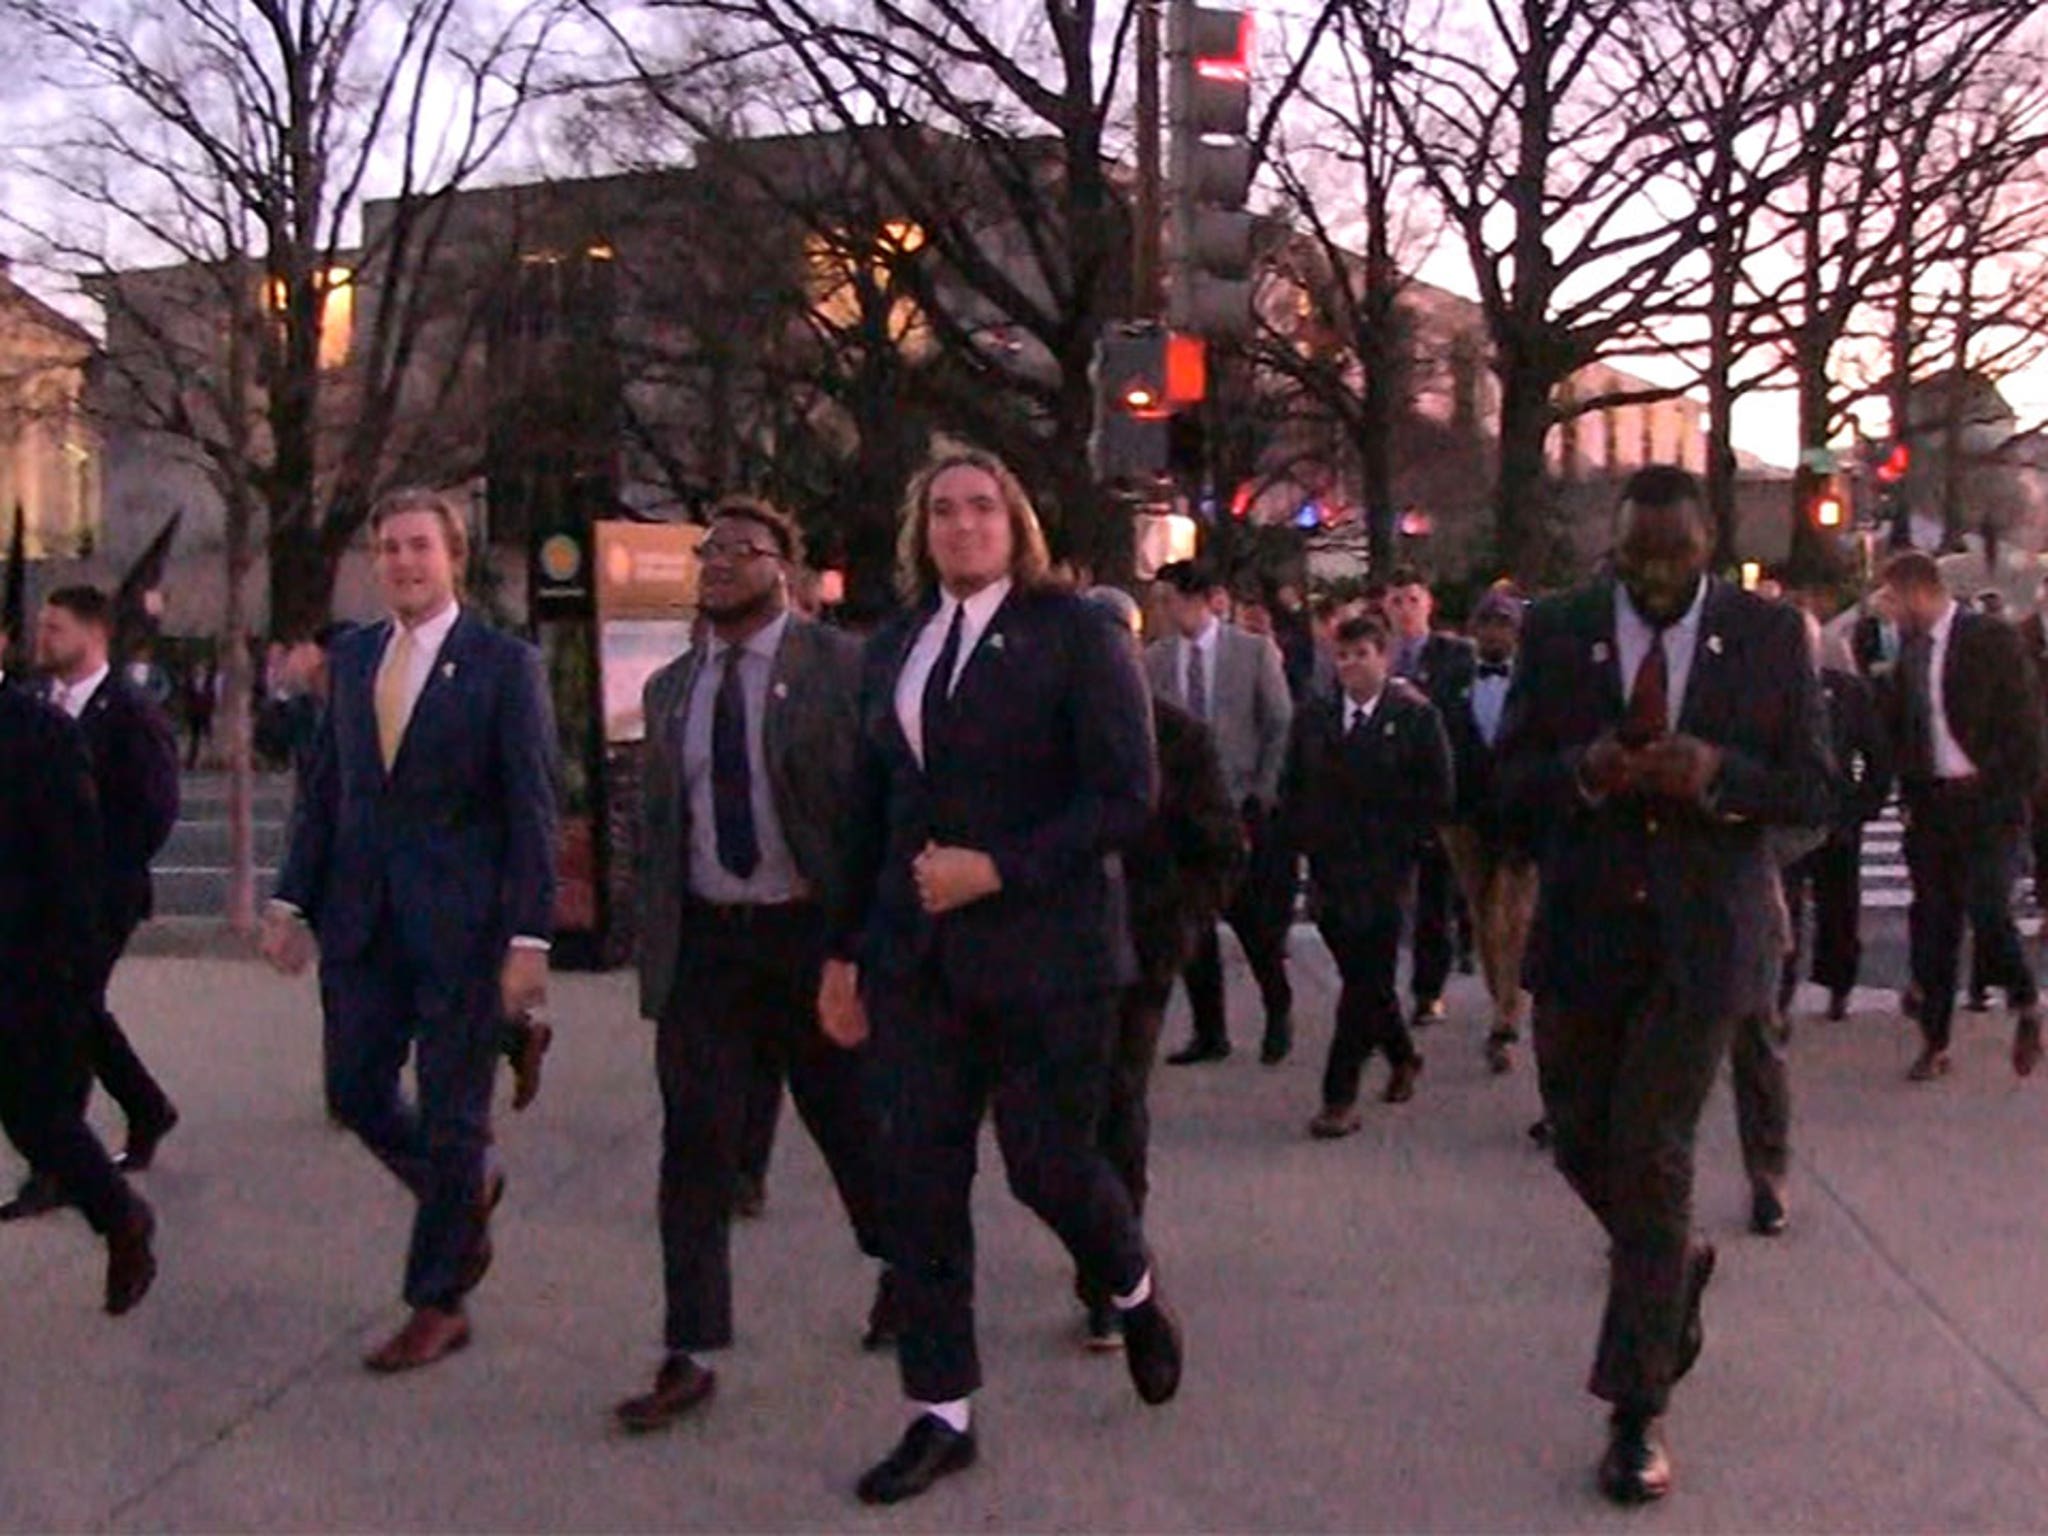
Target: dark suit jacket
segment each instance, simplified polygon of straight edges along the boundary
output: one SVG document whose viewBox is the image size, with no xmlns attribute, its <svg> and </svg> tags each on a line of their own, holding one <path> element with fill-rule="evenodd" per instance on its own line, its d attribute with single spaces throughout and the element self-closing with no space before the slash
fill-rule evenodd
<svg viewBox="0 0 2048 1536">
<path fill-rule="evenodd" d="M 1879 713 L 1876 692 L 1860 674 L 1828 667 L 1821 674 L 1832 755 L 1837 775 L 1837 793 L 1831 834 L 1838 839 L 1852 834 L 1882 811 L 1896 780 L 1891 738 Z"/>
<path fill-rule="evenodd" d="M 103 868 L 101 887 L 104 923 L 109 932 L 122 936 L 152 914 L 153 898 L 150 864 L 175 827 L 180 805 L 179 759 L 173 727 L 153 698 L 116 671 L 110 672 L 77 719 L 93 763 L 102 830 Z"/>
<path fill-rule="evenodd" d="M 1437 709 L 1413 691 L 1389 683 L 1371 718 L 1357 734 L 1346 736 L 1344 697 L 1316 701 L 1296 720 L 1283 780 L 1282 815 L 1289 846 L 1306 854 L 1323 915 L 1357 922 L 1371 911 L 1399 901 L 1423 844 L 1453 807 L 1454 783 L 1450 750 Z"/>
<path fill-rule="evenodd" d="M 83 1008 L 101 949 L 100 835 L 92 770 L 82 734 L 62 712 L 37 700 L 26 689 L 0 688 L 0 977 L 0 1030 L 42 1026 Z"/>
<path fill-rule="evenodd" d="M 1136 962 L 1140 975 L 1154 983 L 1168 981 L 1182 968 L 1193 934 L 1225 907 L 1246 857 L 1241 819 L 1227 792 L 1208 727 L 1171 701 L 1154 697 L 1153 706 L 1159 773 L 1158 805 L 1143 832 L 1123 857 Z"/>
<path fill-rule="evenodd" d="M 860 646 L 843 634 L 792 614 L 773 662 L 762 723 L 763 751 L 774 810 L 798 872 L 829 908 L 843 877 L 838 838 L 851 790 L 859 720 Z M 679 657 L 651 678 L 643 695 L 647 734 L 642 757 L 642 825 L 638 879 L 640 1007 L 644 1017 L 660 1019 L 673 986 L 680 947 L 688 938 L 683 907 L 689 884 L 690 805 L 679 750 L 678 722 L 685 719 L 708 652 L 708 644 Z"/>
<path fill-rule="evenodd" d="M 1448 820 L 1475 828 L 1489 845 L 1498 845 L 1506 837 L 1507 825 L 1500 808 L 1498 774 L 1499 733 L 1490 747 L 1482 736 L 1472 710 L 1472 693 L 1476 680 L 1476 667 L 1436 701 L 1451 750 L 1455 783 L 1455 802 Z"/>
<path fill-rule="evenodd" d="M 1950 731 L 1980 772 L 1985 813 L 1996 822 L 2011 824 L 2022 822 L 2048 768 L 2048 738 L 2042 689 L 2019 632 L 2005 621 L 1958 607 L 1951 628 L 1942 671 L 1943 705 Z M 1895 669 L 1883 688 L 1882 699 L 1897 755 L 1903 759 L 1903 679 Z"/>
<path fill-rule="evenodd" d="M 1423 643 L 1417 663 L 1408 680 L 1420 688 L 1441 711 L 1463 686 L 1469 683 L 1476 664 L 1476 649 L 1471 641 L 1461 636 L 1437 631 L 1427 636 Z M 1399 655 L 1400 642 L 1397 638 L 1390 643 L 1390 655 Z"/>
<path fill-rule="evenodd" d="M 546 938 L 552 933 L 556 853 L 555 731 L 538 655 L 531 646 L 491 628 L 465 609 L 451 630 L 420 694 L 392 770 L 382 764 L 374 705 L 375 677 L 392 624 L 367 625 L 336 642 L 331 655 L 331 702 L 275 895 L 299 908 L 319 936 L 323 961 L 358 957 L 388 915 L 406 952 L 444 984 L 460 984 L 500 965 L 507 942 L 516 934 Z"/>
<path fill-rule="evenodd" d="M 931 599 L 876 633 L 864 661 L 857 784 L 844 816 L 848 877 L 831 924 L 834 954 L 861 961 L 865 984 L 904 979 L 933 963 L 954 999 L 965 1007 L 1008 1007 L 1111 988 L 1117 977 L 1104 856 L 1127 849 L 1146 828 L 1156 787 L 1153 728 L 1145 681 L 1125 635 L 1109 616 L 1074 595 L 1048 590 L 1012 590 L 997 610 L 955 683 L 947 722 L 921 766 L 899 724 L 894 697 L 904 660 L 936 606 Z M 1004 885 L 1000 893 L 933 920 L 916 898 L 912 862 L 928 842 L 978 849 L 993 857 Z"/>
<path fill-rule="evenodd" d="M 1710 581 L 1678 728 L 1721 749 L 1724 761 L 1707 810 L 1672 807 L 1627 797 L 1588 803 L 1577 773 L 1586 747 L 1622 721 L 1626 698 L 1614 628 L 1614 583 L 1604 580 L 1535 606 L 1528 615 L 1501 733 L 1500 770 L 1504 809 L 1537 851 L 1542 883 L 1530 957 L 1533 990 L 1574 1008 L 1616 1007 L 1643 983 L 1642 967 L 1661 961 L 1689 1013 L 1712 1016 L 1760 1011 L 1771 999 L 1780 958 L 1774 913 L 1778 863 L 1764 833 L 1767 826 L 1814 827 L 1827 824 L 1832 804 L 1832 770 L 1824 735 L 1819 684 L 1798 612 Z"/>
</svg>

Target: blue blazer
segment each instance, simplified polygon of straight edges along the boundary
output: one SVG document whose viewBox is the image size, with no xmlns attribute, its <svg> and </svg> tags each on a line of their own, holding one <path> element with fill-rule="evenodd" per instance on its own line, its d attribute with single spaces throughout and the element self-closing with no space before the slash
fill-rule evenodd
<svg viewBox="0 0 2048 1536">
<path fill-rule="evenodd" d="M 1152 708 L 1135 649 L 1108 616 L 1070 593 L 1014 589 L 997 610 L 956 681 L 947 723 L 920 764 L 900 726 L 894 698 L 905 658 L 936 607 L 932 600 L 876 633 L 864 662 L 857 786 L 844 818 L 848 873 L 832 920 L 834 953 L 861 961 L 865 986 L 905 979 L 934 963 L 954 1000 L 967 1007 L 1003 1007 L 1113 987 L 1115 954 L 1104 856 L 1134 844 L 1147 827 L 1157 782 Z M 978 849 L 992 856 L 1004 882 L 1000 893 L 936 919 L 924 915 L 917 898 L 911 864 L 927 842 Z"/>
<path fill-rule="evenodd" d="M 337 641 L 331 659 L 332 694 L 275 895 L 299 908 L 318 935 L 324 961 L 362 954 L 387 913 L 407 954 L 448 984 L 495 972 L 513 935 L 550 936 L 555 894 L 556 735 L 538 654 L 530 645 L 490 628 L 465 609 L 453 626 L 420 695 L 391 771 L 381 761 L 374 705 L 375 676 L 392 627 L 389 621 L 363 627 Z"/>
<path fill-rule="evenodd" d="M 1614 628 L 1614 583 L 1605 579 L 1530 609 L 1499 739 L 1498 782 L 1506 817 L 1536 851 L 1540 868 L 1539 901 L 1529 960 L 1533 990 L 1574 1008 L 1617 1007 L 1641 987 L 1644 946 L 1662 964 L 1694 1016 L 1738 1015 L 1759 1010 L 1773 997 L 1781 959 L 1775 890 L 1779 866 L 1764 829 L 1825 826 L 1832 810 L 1833 772 L 1825 734 L 1819 681 L 1798 612 L 1712 580 L 1705 598 L 1678 729 L 1722 749 L 1722 767 L 1709 809 L 1664 808 L 1631 798 L 1588 803 L 1576 784 L 1580 760 L 1590 743 L 1622 722 L 1627 704 Z"/>
</svg>

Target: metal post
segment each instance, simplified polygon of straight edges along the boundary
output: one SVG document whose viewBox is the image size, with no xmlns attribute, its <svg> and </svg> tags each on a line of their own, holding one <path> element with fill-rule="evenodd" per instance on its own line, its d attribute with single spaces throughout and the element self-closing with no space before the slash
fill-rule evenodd
<svg viewBox="0 0 2048 1536">
<path fill-rule="evenodd" d="M 1160 143 L 1161 133 L 1159 79 L 1161 56 L 1159 0 L 1137 0 L 1137 86 L 1136 90 L 1137 174 L 1134 264 L 1134 313 L 1136 318 L 1155 319 L 1162 314 L 1161 251 L 1162 224 Z"/>
</svg>

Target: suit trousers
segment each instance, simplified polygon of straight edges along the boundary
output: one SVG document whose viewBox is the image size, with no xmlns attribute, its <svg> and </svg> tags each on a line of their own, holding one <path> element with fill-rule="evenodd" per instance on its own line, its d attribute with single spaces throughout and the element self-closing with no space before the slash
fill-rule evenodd
<svg viewBox="0 0 2048 1536">
<path fill-rule="evenodd" d="M 1124 989 L 1118 1000 L 1116 1030 L 1104 1107 L 1098 1123 L 1097 1144 L 1126 1187 L 1135 1214 L 1142 1216 L 1149 1192 L 1148 1158 L 1150 1125 L 1148 1097 L 1150 1080 L 1171 989 L 1171 976 L 1162 980 L 1142 980 Z"/>
<path fill-rule="evenodd" d="M 107 996 L 112 974 L 139 920 L 123 917 L 108 935 L 97 973 L 92 980 L 92 1002 L 86 1018 L 83 1042 L 91 1073 L 79 1091 L 81 1111 L 90 1092 L 91 1081 L 95 1078 L 115 1101 L 131 1126 L 161 1124 L 172 1112 L 167 1095 L 139 1057 L 107 1004 Z"/>
<path fill-rule="evenodd" d="M 1291 1015 L 1293 996 L 1286 968 L 1286 946 L 1297 888 L 1295 856 L 1271 816 L 1262 816 L 1249 824 L 1250 847 L 1247 865 L 1223 917 L 1237 936 L 1259 989 L 1269 1028 Z M 1228 1044 L 1219 936 L 1213 923 L 1197 934 L 1184 974 L 1195 1040 L 1205 1045 Z"/>
<path fill-rule="evenodd" d="M 326 1032 L 327 1097 L 337 1116 L 411 1192 L 417 1204 L 404 1273 L 403 1298 L 412 1307 L 454 1308 L 461 1300 L 460 1272 L 478 1234 L 487 1150 L 491 1140 L 491 1100 L 498 1057 L 500 1006 L 496 954 L 452 983 L 406 949 L 387 910 L 359 956 L 322 962 L 321 980 Z M 401 1095 L 400 1078 L 410 1055 L 417 1091 L 410 1102 Z"/>
<path fill-rule="evenodd" d="M 740 1173 L 757 1186 L 765 1185 L 772 1157 L 789 1068 L 785 1053 L 767 1042 L 758 1042 L 747 1098 L 741 1144 Z"/>
<path fill-rule="evenodd" d="M 1920 992 L 1919 1024 L 1928 1047 L 1945 1050 L 1949 1044 L 1965 924 L 1975 928 L 1985 946 L 1985 982 L 2006 985 L 2014 1008 L 2033 1007 L 2039 993 L 2010 909 L 2010 893 L 2016 873 L 2021 827 L 1988 814 L 1983 801 L 1970 792 L 1917 786 L 1907 789 L 1907 823 L 1904 846 L 1914 894 L 1910 923 L 1913 978 Z"/>
<path fill-rule="evenodd" d="M 730 1222 L 736 1179 L 744 1170 L 750 1114 L 756 1111 L 763 1054 L 788 1063 L 790 1091 L 800 1117 L 820 1149 L 862 1251 L 879 1258 L 883 1250 L 875 1153 L 876 1128 L 864 1094 L 864 1052 L 843 1050 L 822 1034 L 816 1001 L 825 950 L 823 915 L 814 902 L 766 907 L 690 905 L 684 912 L 682 946 L 668 1007 L 657 1025 L 656 1068 L 664 1109 L 659 1205 L 665 1284 L 665 1344 L 671 1353 L 724 1347 L 733 1340 Z"/>
<path fill-rule="evenodd" d="M 1456 930 L 1455 900 L 1457 893 L 1452 863 L 1442 840 L 1434 830 L 1424 837 L 1417 862 L 1414 892 L 1414 922 L 1410 984 L 1411 995 L 1420 1003 L 1435 1000 L 1442 996 L 1453 965 Z"/>
<path fill-rule="evenodd" d="M 1533 1020 L 1540 1087 L 1558 1166 L 1611 1239 L 1608 1294 L 1588 1390 L 1625 1410 L 1663 1413 L 1674 1375 L 1685 1313 L 1685 1284 L 1694 1250 L 1691 1229 L 1695 1140 L 1699 1118 L 1735 1029 L 1735 1019 L 1691 1013 L 1679 988 L 1655 958 L 1654 940 L 1633 946 L 1646 959 L 1641 980 L 1601 1006 L 1567 1006 L 1539 994 Z"/>
<path fill-rule="evenodd" d="M 1730 1049 L 1731 1084 L 1744 1169 L 1752 1187 L 1780 1187 L 1789 1170 L 1791 1101 L 1786 1050 L 1790 1033 L 1781 1014 L 1761 1010 L 1741 1018 L 1736 1025 Z"/>
<path fill-rule="evenodd" d="M 62 1024 L 54 1013 L 39 1004 L 13 1004 L 0 1019 L 0 1126 L 37 1176 L 53 1180 L 65 1198 L 78 1206 L 95 1232 L 104 1234 L 120 1224 L 134 1207 L 133 1198 L 105 1148 L 83 1118 L 83 1106 L 89 1087 L 90 1074 L 81 1027 Z"/>
<path fill-rule="evenodd" d="M 1375 1049 L 1384 1053 L 1391 1066 L 1413 1059 L 1416 1050 L 1400 1009 L 1396 979 L 1402 923 L 1401 905 L 1390 890 L 1383 901 L 1362 900 L 1355 892 L 1327 901 L 1318 926 L 1342 979 L 1322 1088 L 1322 1103 L 1330 1107 L 1347 1107 L 1356 1102 L 1364 1066 Z"/>
<path fill-rule="evenodd" d="M 1793 943 L 1782 977 L 1779 1000 L 1781 1014 L 1790 1010 L 1805 946 L 1806 915 L 1810 894 L 1813 919 L 1810 979 L 1831 992 L 1845 992 L 1855 987 L 1860 968 L 1860 865 L 1862 850 L 1861 829 L 1840 832 L 1783 871 L 1782 882 Z"/>
<path fill-rule="evenodd" d="M 967 1006 L 929 965 L 909 975 L 872 978 L 867 991 L 881 1136 L 887 1257 L 896 1270 L 902 1316 L 898 1360 L 904 1392 L 913 1401 L 946 1402 L 971 1394 L 983 1380 L 975 1339 L 972 1195 L 982 1118 L 992 1108 L 998 1144 L 1013 1193 L 1055 1232 L 1076 1265 L 1084 1294 L 1124 1294 L 1137 1287 L 1150 1262 L 1130 1192 L 1096 1141 L 1116 1023 L 1113 991 L 1059 997 L 1023 996 L 995 1005 Z"/>
<path fill-rule="evenodd" d="M 1471 915 L 1482 974 L 1493 1006 L 1496 1030 L 1518 1031 L 1526 1000 L 1523 982 L 1524 964 L 1538 890 L 1538 871 L 1533 859 L 1509 854 L 1470 825 L 1449 825 L 1440 829 L 1441 842 Z"/>
</svg>

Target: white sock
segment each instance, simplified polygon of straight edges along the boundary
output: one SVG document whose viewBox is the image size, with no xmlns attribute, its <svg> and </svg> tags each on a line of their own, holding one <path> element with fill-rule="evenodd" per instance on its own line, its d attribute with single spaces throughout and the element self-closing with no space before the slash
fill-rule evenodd
<svg viewBox="0 0 2048 1536">
<path fill-rule="evenodd" d="M 930 1416 L 940 1421 L 956 1433 L 963 1434 L 968 1432 L 971 1422 L 971 1398 L 963 1398 L 940 1403 L 929 1403 L 912 1400 L 910 1405 L 918 1416 Z"/>
<path fill-rule="evenodd" d="M 1135 1288 L 1127 1295 L 1112 1296 L 1112 1303 L 1118 1311 L 1129 1311 L 1141 1306 L 1151 1298 L 1153 1287 L 1151 1272 L 1148 1268 Z"/>
</svg>

